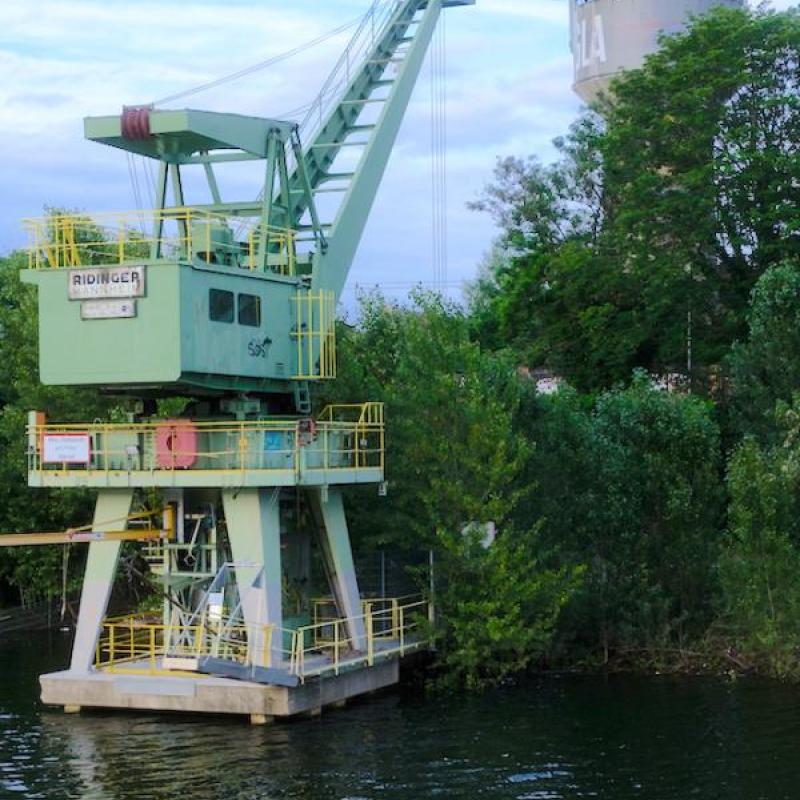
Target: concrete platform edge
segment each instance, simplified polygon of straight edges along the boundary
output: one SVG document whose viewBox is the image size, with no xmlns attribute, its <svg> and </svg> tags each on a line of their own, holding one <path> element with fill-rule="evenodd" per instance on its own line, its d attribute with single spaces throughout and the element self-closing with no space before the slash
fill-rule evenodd
<svg viewBox="0 0 800 800">
<path fill-rule="evenodd" d="M 290 717 L 337 704 L 352 698 L 394 685 L 399 682 L 399 660 L 391 660 L 372 667 L 355 670 L 336 676 L 315 679 L 294 688 L 270 686 L 210 676 L 130 675 L 95 672 L 84 674 L 66 671 L 41 675 L 42 702 L 47 705 L 101 709 L 131 710 L 272 717 Z"/>
</svg>

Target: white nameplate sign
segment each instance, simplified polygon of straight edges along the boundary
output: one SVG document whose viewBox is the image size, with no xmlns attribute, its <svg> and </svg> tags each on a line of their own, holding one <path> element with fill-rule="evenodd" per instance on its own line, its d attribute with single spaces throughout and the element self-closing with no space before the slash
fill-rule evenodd
<svg viewBox="0 0 800 800">
<path fill-rule="evenodd" d="M 72 300 L 85 300 L 111 298 L 131 298 L 145 296 L 145 266 L 121 266 L 119 267 L 74 269 L 69 271 L 68 280 L 68 297 Z"/>
<path fill-rule="evenodd" d="M 82 302 L 81 307 L 81 318 L 86 320 L 97 319 L 134 318 L 136 315 L 136 299 L 129 299 L 127 300 L 95 300 Z"/>
<path fill-rule="evenodd" d="M 44 434 L 42 438 L 42 463 L 87 464 L 91 461 L 91 451 L 90 436 L 86 434 Z"/>
</svg>

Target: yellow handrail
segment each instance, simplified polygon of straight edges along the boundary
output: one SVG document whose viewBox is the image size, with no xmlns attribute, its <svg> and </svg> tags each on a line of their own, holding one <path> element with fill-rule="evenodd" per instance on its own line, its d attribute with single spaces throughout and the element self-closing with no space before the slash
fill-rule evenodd
<svg viewBox="0 0 800 800">
<path fill-rule="evenodd" d="M 298 292 L 294 299 L 295 317 L 292 335 L 297 341 L 297 365 L 293 379 L 314 380 L 332 379 L 336 377 L 336 339 L 335 316 L 335 293 L 320 290 L 319 292 Z"/>
<path fill-rule="evenodd" d="M 190 260 L 197 257 L 210 263 L 218 263 L 217 256 L 222 255 L 224 261 L 252 270 L 257 268 L 255 255 L 263 228 L 257 219 L 244 221 L 243 235 L 246 241 L 235 241 L 232 232 L 241 228 L 242 219 L 189 207 L 177 207 L 164 209 L 111 212 L 85 212 L 24 219 L 23 224 L 28 233 L 29 269 L 65 269 L 92 266 L 107 266 L 158 259 L 175 260 Z M 296 261 L 296 232 L 290 229 L 269 227 L 266 232 L 269 237 L 270 249 L 268 269 L 281 275 L 294 276 Z M 216 230 L 228 230 L 231 236 L 217 239 L 211 233 Z"/>
<path fill-rule="evenodd" d="M 194 625 L 165 625 L 134 617 L 105 621 L 96 650 L 96 667 L 104 671 L 149 674 L 169 671 L 162 664 L 166 656 L 191 659 L 214 655 L 245 665 L 254 665 L 258 659 L 253 643 L 257 637 L 262 643 L 260 665 L 285 668 L 301 680 L 328 674 L 338 675 L 345 669 L 373 666 L 380 661 L 426 647 L 428 643 L 426 623 L 430 604 L 424 600 L 402 603 L 400 598 L 383 598 L 365 602 L 364 613 L 354 617 L 333 619 L 290 630 L 271 625 L 260 626 L 232 625 L 225 621 L 213 624 L 206 620 Z M 362 626 L 365 648 L 353 632 Z M 273 663 L 273 652 L 281 652 L 281 665 Z M 383 610 L 374 608 L 379 602 L 386 605 Z M 283 647 L 285 636 L 289 641 L 288 649 Z M 220 638 L 220 631 L 225 631 L 225 638 Z"/>
<path fill-rule="evenodd" d="M 185 445 L 176 450 L 172 444 L 166 456 L 160 444 L 165 427 L 177 425 L 176 421 L 113 424 L 107 423 L 54 425 L 35 423 L 27 428 L 29 472 L 34 473 L 60 473 L 66 477 L 75 472 L 98 474 L 108 479 L 111 473 L 196 471 L 213 472 L 229 472 L 260 471 L 278 473 L 297 472 L 301 469 L 347 470 L 382 469 L 384 461 L 383 404 L 371 403 L 364 406 L 333 406 L 324 410 L 315 426 L 309 432 L 307 424 L 296 419 L 240 422 L 184 422 L 192 434 L 190 450 Z M 89 462 L 67 463 L 46 461 L 48 436 L 57 437 L 64 434 L 88 436 Z"/>
</svg>

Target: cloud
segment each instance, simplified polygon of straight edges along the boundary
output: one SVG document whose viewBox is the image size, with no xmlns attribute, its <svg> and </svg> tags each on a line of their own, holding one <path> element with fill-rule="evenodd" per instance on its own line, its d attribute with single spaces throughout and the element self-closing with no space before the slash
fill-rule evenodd
<svg viewBox="0 0 800 800">
<path fill-rule="evenodd" d="M 532 19 L 562 25 L 566 14 L 566 3 L 562 0 L 486 0 L 485 7 L 489 13 L 507 15 L 527 19 Z"/>
<path fill-rule="evenodd" d="M 40 213 L 44 204 L 85 209 L 129 208 L 135 204 L 127 161 L 120 152 L 83 141 L 82 117 L 116 112 L 123 104 L 149 101 L 207 82 L 310 41 L 364 14 L 369 0 L 182 0 L 0 0 L 0 148 L 14 156 L 4 160 L 4 191 L 0 199 L 0 253 L 25 243 L 17 219 Z M 552 156 L 551 139 L 564 132 L 579 108 L 572 93 L 566 0 L 478 0 L 478 5 L 446 11 L 448 83 L 450 274 L 454 281 L 470 277 L 496 234 L 490 219 L 465 208 L 491 177 L 496 157 L 509 154 Z M 431 279 L 430 72 L 426 66 L 417 86 L 353 269 L 353 281 L 380 281 L 394 285 Z M 275 117 L 312 100 L 350 35 L 345 32 L 296 57 L 247 78 L 176 103 L 215 110 Z M 259 174 L 239 169 L 226 184 L 229 197 L 250 197 L 256 194 Z M 140 194 L 147 199 L 146 172 L 139 167 Z"/>
<path fill-rule="evenodd" d="M 302 0 L 288 5 L 280 0 L 193 3 L 191 16 L 182 0 L 128 2 L 91 0 L 32 0 L 0 6 L 0 70 L 12 79 L 0 85 L 0 145 L 15 152 L 16 157 L 6 168 L 6 184 L 18 187 L 0 200 L 0 250 L 23 243 L 14 218 L 38 213 L 44 204 L 82 208 L 128 208 L 133 203 L 127 161 L 120 153 L 82 141 L 82 116 L 113 112 L 125 103 L 146 101 L 212 79 L 296 46 L 354 18 L 366 7 L 366 1 L 324 3 Z M 553 76 L 531 68 L 527 59 L 503 51 L 503 45 L 522 35 L 512 22 L 524 5 L 505 2 L 496 12 L 489 5 L 447 11 L 450 90 L 450 206 L 453 262 L 467 275 L 493 236 L 490 222 L 465 213 L 465 205 L 490 177 L 495 157 L 514 145 L 514 130 L 524 121 L 526 97 L 538 83 L 543 98 L 555 95 Z M 430 104 L 427 68 L 421 79 L 376 204 L 354 271 L 380 280 L 396 272 L 399 264 L 415 279 L 426 280 L 430 274 Z M 311 100 L 348 38 L 342 34 L 310 52 L 245 80 L 186 100 L 190 106 L 274 116 Z M 535 150 L 559 132 L 540 122 L 555 117 L 545 99 L 526 145 Z M 231 192 L 251 196 L 256 182 L 237 177 L 229 184 Z M 559 120 L 567 121 L 572 98 L 557 104 Z M 540 51 L 560 52 L 542 37 Z M 418 200 L 410 205 L 405 201 L 410 191 Z M 533 42 L 542 34 L 530 31 Z"/>
</svg>

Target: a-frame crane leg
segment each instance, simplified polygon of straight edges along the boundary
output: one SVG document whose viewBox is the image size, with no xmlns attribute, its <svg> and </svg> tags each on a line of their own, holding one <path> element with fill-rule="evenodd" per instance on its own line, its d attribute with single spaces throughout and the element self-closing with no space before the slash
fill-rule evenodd
<svg viewBox="0 0 800 800">
<path fill-rule="evenodd" d="M 279 666 L 283 657 L 282 648 L 282 628 L 283 624 L 280 513 L 280 488 L 246 488 L 235 490 L 223 490 L 223 505 L 242 609 L 251 643 L 251 652 L 254 663 L 260 666 Z M 267 639 L 265 626 L 273 626 L 274 630 L 270 643 Z M 266 659 L 266 648 L 270 648 L 270 660 Z"/>
<path fill-rule="evenodd" d="M 98 639 L 106 613 L 113 585 L 122 545 L 122 541 L 99 541 L 90 543 L 81 595 L 79 615 L 73 647 L 71 665 L 71 672 L 88 673 L 94 663 Z M 93 529 L 97 531 L 117 530 L 126 528 L 133 499 L 133 489 L 106 489 L 99 492 L 95 509 Z"/>
<path fill-rule="evenodd" d="M 330 488 L 326 491 L 318 488 L 312 488 L 308 492 L 312 513 L 316 520 L 320 535 L 322 553 L 325 560 L 330 581 L 340 616 L 347 618 L 348 634 L 355 650 L 364 650 L 366 646 L 366 635 L 359 590 L 343 503 L 341 490 Z"/>
</svg>

